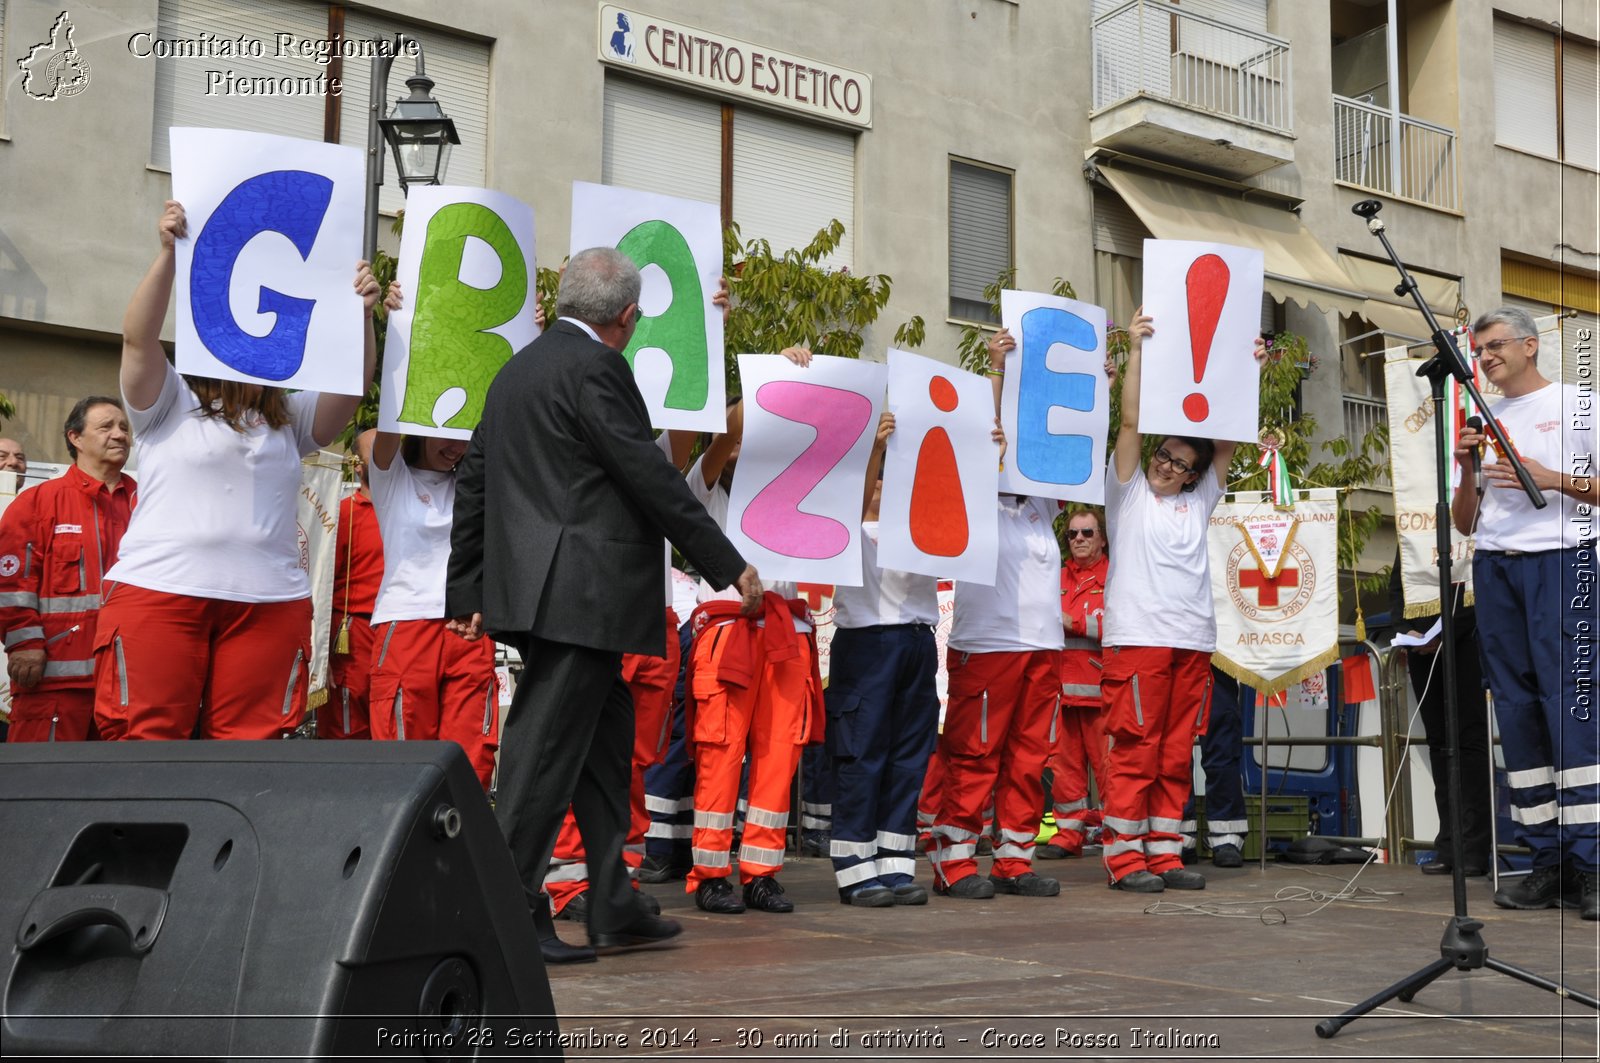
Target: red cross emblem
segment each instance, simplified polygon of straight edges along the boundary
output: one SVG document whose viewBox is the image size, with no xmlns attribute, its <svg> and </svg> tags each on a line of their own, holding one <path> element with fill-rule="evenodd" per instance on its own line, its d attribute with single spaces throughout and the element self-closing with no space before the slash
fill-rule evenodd
<svg viewBox="0 0 1600 1063">
<path fill-rule="evenodd" d="M 831 599 L 835 589 L 834 585 L 802 583 L 796 585 L 798 592 L 807 602 L 810 609 L 814 612 L 822 612 L 824 598 Z"/>
<path fill-rule="evenodd" d="M 1238 577 L 1241 588 L 1256 588 L 1258 592 L 1258 605 L 1263 608 L 1271 608 L 1279 606 L 1279 590 L 1299 587 L 1299 569 L 1286 567 L 1280 570 L 1276 577 L 1267 577 L 1260 569 L 1240 569 Z"/>
</svg>

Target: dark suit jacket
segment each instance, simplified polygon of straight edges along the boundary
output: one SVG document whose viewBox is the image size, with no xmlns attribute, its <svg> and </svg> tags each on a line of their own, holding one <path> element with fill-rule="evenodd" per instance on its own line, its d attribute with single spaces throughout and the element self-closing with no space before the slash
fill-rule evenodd
<svg viewBox="0 0 1600 1063">
<path fill-rule="evenodd" d="M 664 647 L 664 537 L 672 542 L 714 587 L 723 588 L 735 580 L 746 564 L 654 442 L 645 405 L 626 360 L 569 322 L 559 321 L 504 366 L 487 392 L 483 416 L 458 471 L 447 590 L 448 616 L 482 612 L 487 632 L 513 642 L 527 635 L 607 651 L 660 655 Z"/>
</svg>

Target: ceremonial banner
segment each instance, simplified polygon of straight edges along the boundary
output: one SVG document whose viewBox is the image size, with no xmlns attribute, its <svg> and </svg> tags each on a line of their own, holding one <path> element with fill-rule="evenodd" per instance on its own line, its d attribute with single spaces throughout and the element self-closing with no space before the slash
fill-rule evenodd
<svg viewBox="0 0 1600 1063">
<path fill-rule="evenodd" d="M 1011 447 L 999 479 L 1000 491 L 1095 504 L 1104 502 L 1105 460 L 1110 407 L 1109 384 L 1104 370 L 1106 312 L 1100 307 L 1042 293 L 1005 290 L 1001 292 L 1001 321 L 1018 343 L 1009 360 L 1002 391 L 1001 419 Z"/>
<path fill-rule="evenodd" d="M 1304 491 L 1291 510 L 1276 510 L 1266 495 L 1247 492 L 1219 505 L 1213 514 L 1208 538 L 1210 563 L 1219 637 L 1213 663 L 1220 669 L 1268 696 L 1310 677 L 1338 659 L 1337 500 L 1333 490 Z"/>
<path fill-rule="evenodd" d="M 628 255 L 641 270 L 643 285 L 640 301 L 641 319 L 624 355 L 632 367 L 655 428 L 719 432 L 726 428 L 723 315 L 713 301 L 723 269 L 722 227 L 717 204 L 574 181 L 571 220 L 571 253 L 597 246 L 614 247 Z"/>
<path fill-rule="evenodd" d="M 485 393 L 504 362 L 539 335 L 535 320 L 535 225 L 533 209 L 514 198 L 488 189 L 443 186 L 415 188 L 409 192 L 397 273 L 405 305 L 388 316 L 378 427 L 384 432 L 468 439 L 481 418 Z"/>
<path fill-rule="evenodd" d="M 889 350 L 888 404 L 897 424 L 888 441 L 880 503 L 879 563 L 885 568 L 989 585 L 995 582 L 998 544 L 997 486 L 1000 452 L 993 440 L 993 391 L 988 379 L 938 361 L 899 350 Z"/>
<path fill-rule="evenodd" d="M 861 585 L 861 520 L 865 475 L 883 403 L 886 365 L 838 357 L 818 356 L 804 369 L 777 355 L 744 355 L 738 357 L 744 397 L 744 432 L 730 497 L 726 534 L 744 558 L 757 567 L 764 579 L 857 586 Z"/>
<path fill-rule="evenodd" d="M 361 259 L 365 185 L 362 153 L 353 147 L 242 131 L 177 127 L 170 130 L 173 198 L 185 206 L 188 237 L 176 242 L 176 367 L 181 374 L 346 395 L 363 393 L 364 327 L 361 298 L 352 287 L 357 263 Z"/>
<path fill-rule="evenodd" d="M 1188 241 L 1148 240 L 1144 242 L 1144 308 L 1153 319 L 1154 334 L 1143 343 L 1139 427 L 1141 433 L 1256 442 L 1258 435 L 1260 370 L 1253 357 L 1255 339 L 1260 335 L 1264 269 L 1263 253 L 1258 249 Z"/>
<path fill-rule="evenodd" d="M 341 456 L 324 450 L 302 462 L 302 483 L 297 509 L 297 529 L 301 566 L 309 576 L 313 609 L 308 709 L 316 709 L 326 702 L 329 671 L 328 653 L 330 644 L 332 601 L 338 515 L 341 496 Z"/>
<path fill-rule="evenodd" d="M 1429 381 L 1415 374 L 1422 361 L 1407 358 L 1407 349 L 1401 345 L 1384 352 L 1390 453 L 1396 532 L 1400 547 L 1402 587 L 1407 618 L 1437 615 L 1440 611 L 1437 560 L 1436 505 L 1437 498 L 1435 432 Z M 1452 579 L 1464 585 L 1464 604 L 1472 604 L 1471 560 L 1475 542 L 1471 536 L 1462 536 L 1451 527 Z"/>
</svg>

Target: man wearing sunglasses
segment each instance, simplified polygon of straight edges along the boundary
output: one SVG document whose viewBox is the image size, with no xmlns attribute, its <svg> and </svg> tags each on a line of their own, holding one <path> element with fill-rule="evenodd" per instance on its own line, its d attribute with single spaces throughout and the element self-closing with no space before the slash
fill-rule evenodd
<svg viewBox="0 0 1600 1063">
<path fill-rule="evenodd" d="M 1141 893 L 1204 889 L 1205 877 L 1182 866 L 1181 815 L 1192 788 L 1191 753 L 1194 737 L 1205 729 L 1212 685 L 1210 658 L 1216 647 L 1216 628 L 1207 547 L 1209 520 L 1223 493 L 1235 443 L 1173 436 L 1160 440 L 1147 467 L 1139 467 L 1143 438 L 1138 430 L 1142 343 L 1155 329 L 1141 307 L 1130 327 L 1130 349 L 1125 367 L 1120 426 L 1107 478 L 1106 496 L 1110 535 L 1119 541 L 1107 579 L 1102 686 L 1105 731 L 1110 739 L 1102 834 L 1103 857 L 1112 888 Z M 1254 349 L 1258 363 L 1266 354 L 1259 338 Z"/>
<path fill-rule="evenodd" d="M 1504 886 L 1494 896 L 1498 907 L 1524 910 L 1578 905 L 1584 920 L 1600 920 L 1600 724 L 1593 692 L 1596 620 L 1595 570 L 1597 429 L 1593 390 L 1551 382 L 1538 369 L 1539 340 L 1536 325 L 1527 311 L 1505 306 L 1479 318 L 1473 329 L 1484 375 L 1505 397 L 1489 409 L 1549 504 L 1542 510 L 1534 509 L 1511 469 L 1494 448 L 1481 456 L 1481 473 L 1474 458 L 1489 437 L 1471 428 L 1461 431 L 1455 454 L 1462 475 L 1452 501 L 1452 521 L 1461 534 L 1476 532 L 1473 572 L 1483 673 L 1491 690 L 1506 766 L 1517 841 L 1533 849 L 1533 870 L 1527 877 Z"/>
</svg>

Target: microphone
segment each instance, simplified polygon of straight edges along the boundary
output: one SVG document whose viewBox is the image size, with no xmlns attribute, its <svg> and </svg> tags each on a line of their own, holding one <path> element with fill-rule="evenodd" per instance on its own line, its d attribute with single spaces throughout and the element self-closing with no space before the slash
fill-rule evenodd
<svg viewBox="0 0 1600 1063">
<path fill-rule="evenodd" d="M 1471 463 L 1475 478 L 1481 480 L 1482 466 L 1482 446 L 1474 446 L 1471 451 Z M 1477 432 L 1481 432 L 1483 428 L 1483 422 L 1481 417 L 1474 415 L 1466 419 L 1465 426 Z"/>
<path fill-rule="evenodd" d="M 1384 223 L 1375 216 L 1383 209 L 1381 201 L 1374 199 L 1367 199 L 1354 204 L 1351 209 L 1352 213 L 1366 219 L 1369 232 L 1376 234 L 1384 231 Z"/>
</svg>

